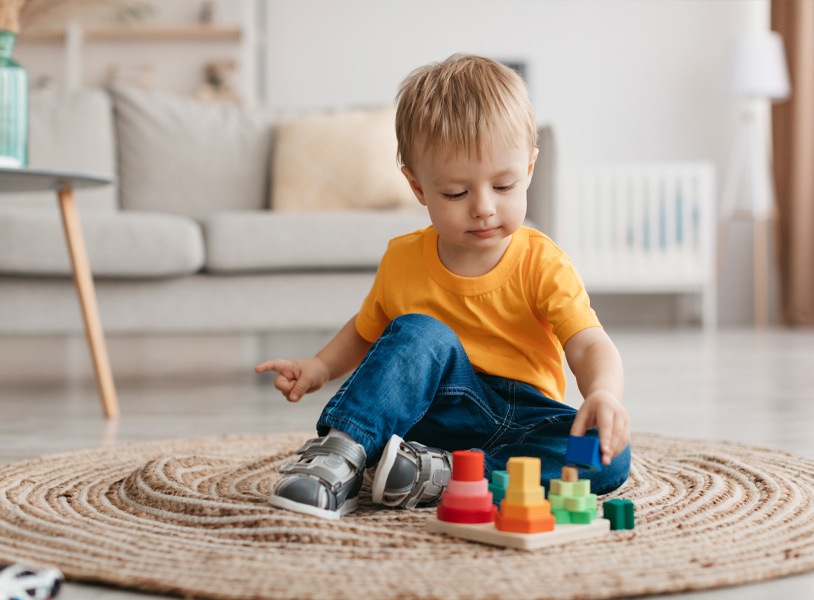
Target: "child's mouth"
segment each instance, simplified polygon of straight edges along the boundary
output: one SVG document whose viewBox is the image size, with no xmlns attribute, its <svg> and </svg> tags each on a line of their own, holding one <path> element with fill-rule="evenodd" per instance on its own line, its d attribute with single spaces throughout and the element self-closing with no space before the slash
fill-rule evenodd
<svg viewBox="0 0 814 600">
<path fill-rule="evenodd" d="M 498 227 L 482 230 L 470 230 L 468 233 L 480 238 L 487 238 L 492 236 L 498 231 Z"/>
</svg>

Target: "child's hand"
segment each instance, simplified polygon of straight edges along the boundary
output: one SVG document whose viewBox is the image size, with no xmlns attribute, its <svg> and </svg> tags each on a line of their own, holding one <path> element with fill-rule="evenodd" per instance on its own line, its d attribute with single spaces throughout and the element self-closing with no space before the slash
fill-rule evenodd
<svg viewBox="0 0 814 600">
<path fill-rule="evenodd" d="M 587 396 L 577 414 L 571 429 L 571 435 L 582 436 L 588 429 L 599 428 L 600 447 L 603 465 L 609 465 L 612 458 L 622 452 L 628 444 L 630 439 L 630 424 L 628 415 L 621 403 L 612 393 L 602 390 L 598 390 Z"/>
<path fill-rule="evenodd" d="M 292 360 L 275 359 L 267 361 L 255 367 L 255 371 L 259 373 L 274 371 L 279 373 L 274 383 L 275 387 L 291 402 L 298 402 L 304 394 L 320 389 L 329 379 L 329 369 L 319 357 L 313 357 L 304 359 Z"/>
</svg>

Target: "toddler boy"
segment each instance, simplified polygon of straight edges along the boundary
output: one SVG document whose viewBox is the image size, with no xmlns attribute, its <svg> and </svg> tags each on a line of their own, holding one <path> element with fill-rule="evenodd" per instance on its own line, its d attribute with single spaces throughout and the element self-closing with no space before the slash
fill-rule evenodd
<svg viewBox="0 0 814 600">
<path fill-rule="evenodd" d="M 432 226 L 391 240 L 372 287 L 358 312 L 315 357 L 298 360 L 270 360 L 256 367 L 256 372 L 277 371 L 275 385 L 291 402 L 354 369 L 351 376 L 325 408 L 317 424 L 318 437 L 301 447 L 299 461 L 284 466 L 269 502 L 274 506 L 334 519 L 356 508 L 365 468 L 378 465 L 373 482 L 373 502 L 406 509 L 438 500 L 451 473 L 451 451 L 468 448 L 484 451 L 488 478 L 513 456 L 539 456 L 543 485 L 560 474 L 569 437 L 597 427 L 604 468 L 599 473 L 582 473 L 599 495 L 617 489 L 627 478 L 630 466 L 629 419 L 622 405 L 623 371 L 620 355 L 595 316 L 580 278 L 566 255 L 544 234 L 522 226 L 526 211 L 526 194 L 537 158 L 535 120 L 525 84 L 513 70 L 491 60 L 471 55 L 454 55 L 445 61 L 414 70 L 399 86 L 396 122 L 399 161 L 417 199 L 428 210 Z M 563 352 L 585 400 L 578 412 L 563 403 L 565 385 Z"/>
</svg>

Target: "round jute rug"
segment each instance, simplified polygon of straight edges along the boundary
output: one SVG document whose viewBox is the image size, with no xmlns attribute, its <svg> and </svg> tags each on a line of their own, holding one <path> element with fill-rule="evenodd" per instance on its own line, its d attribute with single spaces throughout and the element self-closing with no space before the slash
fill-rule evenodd
<svg viewBox="0 0 814 600">
<path fill-rule="evenodd" d="M 289 460 L 308 434 L 183 439 L 133 444 L 46 456 L 0 467 L 0 559 L 60 568 L 70 580 L 98 582 L 194 598 L 265 599 L 475 599 L 604 598 L 696 590 L 760 581 L 814 569 L 814 462 L 787 453 L 732 444 L 682 440 L 641 434 L 633 437 L 633 469 L 628 483 L 609 497 L 625 497 L 635 501 L 637 521 L 635 530 L 614 532 L 603 538 L 528 552 L 491 547 L 425 532 L 422 524 L 434 509 L 411 511 L 381 510 L 370 503 L 369 475 L 359 511 L 338 521 L 327 521 L 272 509 L 265 502 L 280 465 Z"/>
</svg>

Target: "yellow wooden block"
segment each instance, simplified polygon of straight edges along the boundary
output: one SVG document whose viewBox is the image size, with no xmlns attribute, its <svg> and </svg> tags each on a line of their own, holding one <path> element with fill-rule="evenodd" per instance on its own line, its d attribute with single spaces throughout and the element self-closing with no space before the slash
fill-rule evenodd
<svg viewBox="0 0 814 600">
<path fill-rule="evenodd" d="M 539 458 L 527 457 L 511 457 L 507 463 L 507 470 L 509 474 L 509 485 L 508 489 L 524 490 L 533 489 L 540 486 L 540 478 L 541 462 Z"/>
<path fill-rule="evenodd" d="M 539 504 L 544 501 L 544 489 L 539 485 L 537 490 L 513 490 L 511 487 L 506 490 L 505 500 L 513 504 L 524 505 L 528 505 Z"/>
<path fill-rule="evenodd" d="M 544 500 L 542 503 L 531 505 L 524 505 L 509 503 L 505 499 L 501 501 L 500 510 L 502 516 L 511 519 L 520 519 L 533 520 L 542 519 L 551 516 L 551 511 L 549 502 Z"/>
</svg>

